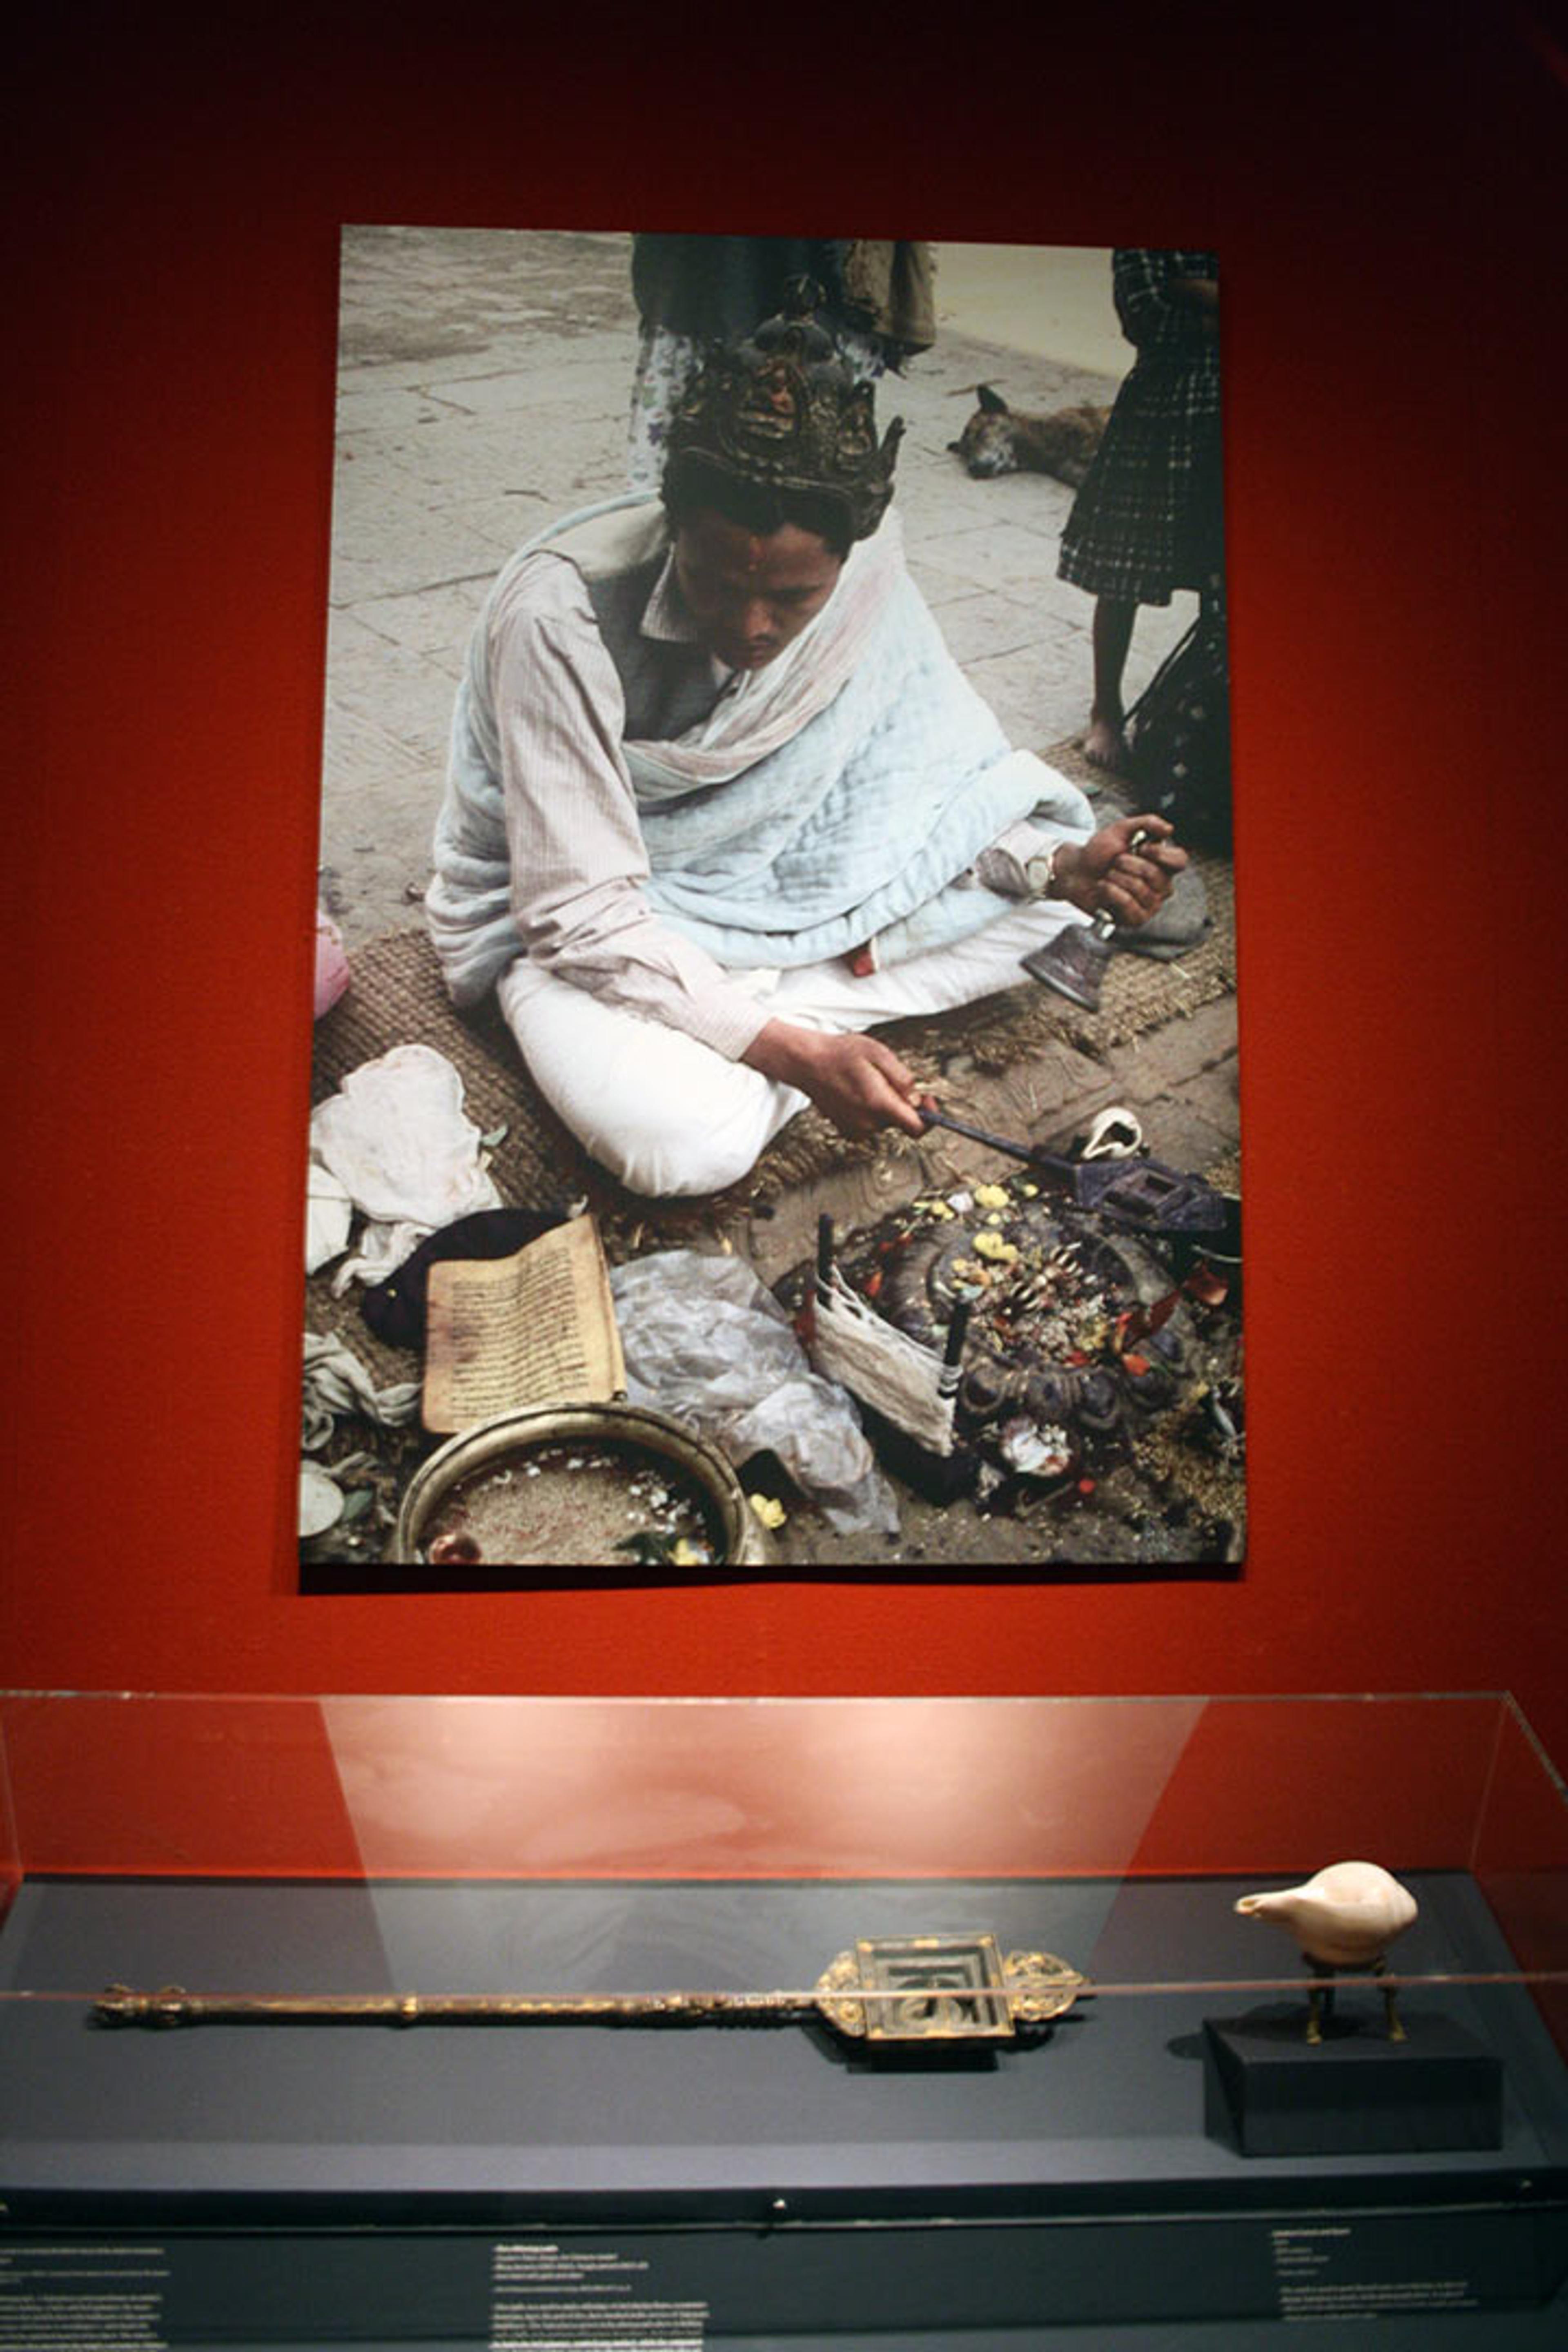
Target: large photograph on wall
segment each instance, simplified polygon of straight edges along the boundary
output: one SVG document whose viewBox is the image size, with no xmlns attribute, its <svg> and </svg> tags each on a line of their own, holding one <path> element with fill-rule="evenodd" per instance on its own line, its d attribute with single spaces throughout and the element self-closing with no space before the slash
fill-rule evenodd
<svg viewBox="0 0 1568 2352">
<path fill-rule="evenodd" d="M 1234 1574 L 1245 1557 L 1245 1417 L 1232 804 L 1221 448 L 1221 277 L 1212 251 L 367 226 L 343 231 L 308 1199 L 299 1560 L 305 1591 L 487 1588 L 550 1580 L 853 1572 Z"/>
</svg>

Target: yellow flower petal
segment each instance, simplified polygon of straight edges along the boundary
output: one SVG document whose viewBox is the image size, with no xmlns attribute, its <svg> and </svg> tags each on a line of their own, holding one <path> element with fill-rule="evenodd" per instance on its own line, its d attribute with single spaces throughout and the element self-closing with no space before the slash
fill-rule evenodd
<svg viewBox="0 0 1568 2352">
<path fill-rule="evenodd" d="M 998 1184 L 982 1184 L 975 1189 L 974 1198 L 977 1203 L 984 1208 L 990 1210 L 1003 1209 L 1009 1205 L 1010 1196 L 1005 1188 Z"/>
<path fill-rule="evenodd" d="M 1007 1242 L 998 1234 L 989 1231 L 983 1231 L 975 1235 L 974 1247 L 978 1255 L 997 1263 L 1009 1264 L 1016 1262 L 1019 1255 L 1016 1245 Z"/>
</svg>

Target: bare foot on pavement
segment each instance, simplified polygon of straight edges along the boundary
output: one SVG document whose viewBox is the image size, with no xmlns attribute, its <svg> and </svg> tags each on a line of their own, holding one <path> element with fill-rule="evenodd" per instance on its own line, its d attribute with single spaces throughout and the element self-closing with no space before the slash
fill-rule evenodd
<svg viewBox="0 0 1568 2352">
<path fill-rule="evenodd" d="M 1126 742 L 1120 725 L 1101 718 L 1093 718 L 1083 740 L 1084 756 L 1094 765 L 1117 772 L 1125 771 L 1128 753 Z"/>
</svg>

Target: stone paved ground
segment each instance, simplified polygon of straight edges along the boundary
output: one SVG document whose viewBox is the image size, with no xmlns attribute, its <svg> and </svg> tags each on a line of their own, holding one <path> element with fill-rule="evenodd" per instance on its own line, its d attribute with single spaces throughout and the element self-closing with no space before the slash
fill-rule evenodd
<svg viewBox="0 0 1568 2352">
<path fill-rule="evenodd" d="M 468 631 L 494 572 L 519 542 L 552 516 L 626 488 L 626 418 L 636 343 L 625 236 L 372 227 L 349 230 L 344 247 L 321 851 L 322 894 L 351 944 L 418 919 L 451 704 Z M 976 383 L 994 382 L 1016 407 L 1038 410 L 1114 395 L 1115 378 L 964 334 L 950 316 L 934 348 L 882 387 L 879 415 L 905 415 L 898 496 L 911 569 L 961 664 L 1016 740 L 1040 749 L 1081 730 L 1089 706 L 1090 599 L 1055 579 L 1057 548 L 1072 492 L 1037 474 L 972 482 L 948 448 L 970 412 Z M 972 1076 L 963 1112 L 998 1131 L 1043 1139 L 1110 1099 L 1135 1107 L 1158 1155 L 1183 1166 L 1211 1168 L 1238 1147 L 1234 1005 L 1228 1001 L 1092 1064 L 1064 1045 L 1027 1069 Z M 898 1541 L 836 1537 L 813 1515 L 801 1515 L 776 1542 L 782 1566 L 1118 1561 L 1134 1549 L 1152 1566 L 1193 1556 L 1194 1521 L 1147 1517 L 1148 1494 L 1123 1481 L 1086 1505 L 1021 1519 L 979 1517 L 966 1503 L 938 1509 L 900 1490 L 904 1530 Z M 819 1206 L 847 1232 L 891 1206 L 889 1168 L 850 1169 L 736 1240 L 770 1283 L 805 1254 Z M 1134 694 L 1188 623 L 1191 598 L 1140 615 L 1126 686 Z M 1005 1172 L 1006 1163 L 958 1139 L 943 1138 L 953 1181 Z"/>
</svg>

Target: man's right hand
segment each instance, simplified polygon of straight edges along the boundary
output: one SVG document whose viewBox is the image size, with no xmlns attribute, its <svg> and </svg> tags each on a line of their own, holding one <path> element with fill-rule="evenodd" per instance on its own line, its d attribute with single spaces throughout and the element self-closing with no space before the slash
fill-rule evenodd
<svg viewBox="0 0 1568 2352">
<path fill-rule="evenodd" d="M 774 1019 L 767 1023 L 741 1058 L 750 1066 L 805 1094 L 842 1133 L 861 1138 L 892 1125 L 918 1137 L 927 1131 L 916 1101 L 923 1092 L 916 1077 L 891 1050 L 875 1037 L 859 1034 L 822 1033 Z"/>
<path fill-rule="evenodd" d="M 1063 844 L 1055 860 L 1056 893 L 1091 916 L 1104 911 L 1121 924 L 1132 929 L 1147 921 L 1168 898 L 1175 875 L 1188 866 L 1188 855 L 1171 839 L 1173 829 L 1168 820 L 1152 812 L 1114 820 L 1081 844 Z"/>
</svg>

